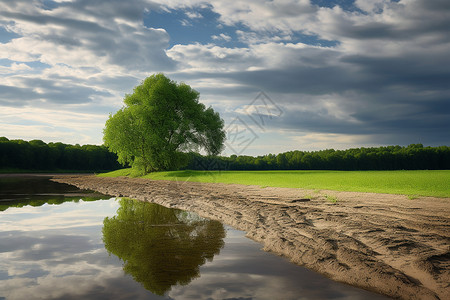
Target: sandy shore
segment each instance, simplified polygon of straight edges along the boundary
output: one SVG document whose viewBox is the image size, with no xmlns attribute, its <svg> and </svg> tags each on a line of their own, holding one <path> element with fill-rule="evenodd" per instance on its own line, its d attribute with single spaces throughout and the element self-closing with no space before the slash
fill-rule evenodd
<svg viewBox="0 0 450 300">
<path fill-rule="evenodd" d="M 263 244 L 264 249 L 289 258 L 292 262 L 323 274 L 334 280 L 343 282 L 399 299 L 450 299 L 450 199 L 424 197 L 411 200 L 405 196 L 399 195 L 308 190 L 251 186 L 186 182 L 154 181 L 143 179 L 117 178 L 102 178 L 91 176 L 59 176 L 55 181 L 72 184 L 80 188 L 93 190 L 113 196 L 124 196 L 196 212 L 202 216 L 217 220 L 247 232 L 247 236 Z M 337 197 L 336 203 L 327 199 L 326 195 Z"/>
</svg>

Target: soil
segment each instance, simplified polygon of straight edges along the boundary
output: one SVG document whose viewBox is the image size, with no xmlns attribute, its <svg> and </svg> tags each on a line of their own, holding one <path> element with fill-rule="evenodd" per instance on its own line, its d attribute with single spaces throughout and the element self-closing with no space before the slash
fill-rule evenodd
<svg viewBox="0 0 450 300">
<path fill-rule="evenodd" d="M 56 181 L 118 197 L 129 197 L 166 206 L 195 212 L 202 216 L 217 220 L 247 232 L 248 237 L 261 243 L 266 250 L 289 258 L 292 262 L 323 274 L 332 279 L 400 299 L 450 299 L 450 199 L 425 197 L 411 199 L 403 195 L 309 190 L 214 183 L 201 183 L 182 181 L 155 181 L 147 179 L 119 177 L 115 178 L 103 178 L 92 176 L 66 176 L 57 176 Z"/>
</svg>

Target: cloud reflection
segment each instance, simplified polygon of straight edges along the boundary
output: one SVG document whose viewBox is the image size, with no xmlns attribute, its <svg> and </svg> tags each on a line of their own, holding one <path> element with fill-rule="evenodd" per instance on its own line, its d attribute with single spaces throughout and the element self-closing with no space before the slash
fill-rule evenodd
<svg viewBox="0 0 450 300">
<path fill-rule="evenodd" d="M 50 206 L 14 208 L 2 213 L 0 220 L 0 280 L 2 288 L 0 296 L 10 299 L 135 299 L 148 298 L 148 292 L 142 289 L 129 277 L 124 277 L 120 261 L 113 256 L 108 256 L 101 240 L 101 231 L 102 221 L 105 216 L 113 215 L 117 208 L 117 204 L 114 200 L 106 201 L 71 203 L 65 203 L 58 206 Z M 78 225 L 74 225 L 78 219 Z"/>
<path fill-rule="evenodd" d="M 118 201 L 112 199 L 104 201 L 72 203 L 67 202 L 57 206 L 44 205 L 39 207 L 12 208 L 0 213 L 0 298 L 13 299 L 167 299 L 279 299 L 282 294 L 282 299 L 384 299 L 379 296 L 329 280 L 313 272 L 294 265 L 274 255 L 260 251 L 260 245 L 245 238 L 243 233 L 226 226 L 226 235 L 222 224 L 200 218 L 194 214 L 178 211 L 178 215 L 168 209 L 140 202 L 139 204 L 157 213 L 152 216 L 164 220 L 158 225 L 166 225 L 174 215 L 181 224 L 170 226 L 148 226 L 145 236 L 147 240 L 156 237 L 151 232 L 170 234 L 172 238 L 181 237 L 179 241 L 171 241 L 172 244 L 181 244 L 186 250 L 185 254 L 191 255 L 193 264 L 179 263 L 182 268 L 194 268 L 187 279 L 167 281 L 162 285 L 166 293 L 160 297 L 147 290 L 130 275 L 124 274 L 122 261 L 114 255 L 108 255 L 102 240 L 102 222 L 107 216 L 109 220 L 121 220 L 118 216 L 133 212 L 139 215 L 139 210 L 121 210 Z M 161 256 L 154 256 L 153 265 L 142 267 L 153 271 L 159 276 L 165 272 L 169 265 L 163 259 L 179 255 L 166 247 L 166 242 L 155 241 L 153 250 L 132 248 L 140 243 L 129 243 L 122 248 L 131 255 L 148 252 Z M 135 238 L 142 223 L 138 222 L 130 225 L 135 227 L 135 233 L 129 234 L 129 238 Z M 219 236 L 211 237 L 211 224 L 218 226 Z M 136 268 L 145 260 L 128 266 Z M 197 241 L 198 250 L 190 251 Z M 187 231 L 182 230 L 177 226 L 186 227 Z M 74 226 L 77 217 L 79 225 Z"/>
</svg>

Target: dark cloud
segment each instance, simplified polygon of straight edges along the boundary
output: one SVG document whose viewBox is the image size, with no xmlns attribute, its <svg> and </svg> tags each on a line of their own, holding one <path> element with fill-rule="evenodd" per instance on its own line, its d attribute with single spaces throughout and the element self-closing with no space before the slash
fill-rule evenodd
<svg viewBox="0 0 450 300">
<path fill-rule="evenodd" d="M 82 85 L 77 85 L 70 82 L 61 82 L 36 78 L 21 78 L 20 83 L 27 87 L 21 87 L 0 85 L 0 104 L 7 106 L 23 106 L 28 105 L 33 101 L 40 100 L 44 100 L 49 103 L 60 104 L 79 104 L 91 102 L 95 98 L 101 96 L 110 96 L 112 95 L 108 92 L 97 90 L 91 87 L 87 87 Z"/>
<path fill-rule="evenodd" d="M 420 8 L 432 11 L 439 12 L 439 13 L 443 11 L 450 11 L 450 2 L 446 0 L 436 0 L 432 1 L 426 0 L 421 0 L 416 2 L 417 8 Z"/>
<path fill-rule="evenodd" d="M 333 26 L 328 29 L 342 39 L 343 37 L 360 40 L 376 39 L 382 41 L 411 41 L 420 37 L 427 37 L 431 33 L 448 42 L 448 28 L 450 28 L 450 6 L 446 0 L 437 1 L 422 0 L 418 0 L 405 3 L 398 3 L 394 2 L 388 3 L 380 3 L 376 10 L 379 15 L 388 10 L 390 15 L 388 18 L 371 18 L 367 17 L 365 22 L 361 18 L 355 19 L 345 19 L 338 15 L 334 15 Z"/>
<path fill-rule="evenodd" d="M 25 105 L 28 101 L 38 99 L 39 97 L 38 93 L 37 93 L 32 90 L 28 88 L 23 88 L 19 87 L 11 86 L 0 85 L 0 105 L 7 106 L 21 106 Z"/>
<path fill-rule="evenodd" d="M 0 13 L 0 15 L 6 18 L 17 21 L 21 20 L 25 21 L 39 25 L 61 25 L 75 31 L 85 31 L 90 32 L 93 34 L 103 34 L 108 33 L 109 30 L 93 22 L 86 21 L 60 17 L 52 16 L 44 14 L 34 15 L 36 14 L 29 14 L 14 12 L 9 12 L 5 11 Z"/>
<path fill-rule="evenodd" d="M 273 93 L 291 93 L 320 94 L 325 94 L 347 90 L 353 86 L 352 74 L 347 74 L 347 76 L 343 76 L 344 71 L 342 68 L 334 66 L 326 66 L 317 68 L 307 67 L 303 67 L 288 69 L 265 70 L 244 72 L 236 72 L 229 75 L 237 80 L 239 83 L 249 85 L 259 89 L 267 90 Z"/>
<path fill-rule="evenodd" d="M 37 8 L 14 12 L 15 4 L 8 2 L 9 10 L 0 11 L 0 20 L 19 22 L 26 22 L 38 25 L 42 30 L 35 37 L 42 41 L 65 47 L 68 52 L 82 50 L 90 51 L 99 58 L 106 57 L 109 62 L 116 65 L 124 66 L 130 69 L 144 71 L 151 69 L 170 70 L 175 67 L 175 62 L 166 56 L 165 50 L 168 46 L 169 38 L 168 34 L 164 31 L 144 27 L 142 17 L 145 9 L 158 7 L 154 4 L 150 4 L 144 1 L 125 2 L 121 1 L 77 1 L 60 4 L 51 14 Z M 125 23 L 117 23 L 116 19 L 128 20 L 134 24 L 133 26 Z M 46 26 L 52 26 L 52 30 L 45 30 Z"/>
<path fill-rule="evenodd" d="M 404 57 L 345 56 L 329 66 L 317 67 L 294 66 L 290 68 L 240 72 L 232 72 L 225 74 L 197 74 L 201 77 L 223 78 L 224 82 L 232 80 L 247 88 L 266 91 L 277 104 L 283 107 L 285 113 L 270 124 L 275 128 L 320 133 L 329 133 L 366 136 L 371 137 L 375 143 L 385 143 L 405 144 L 419 142 L 436 145 L 450 143 L 450 121 L 450 86 L 450 73 L 445 65 L 439 65 L 447 58 L 411 55 L 406 53 Z M 241 104 L 248 104 L 248 99 L 241 99 Z M 338 116 L 343 111 L 348 117 Z M 333 104 L 331 108 L 326 104 Z M 333 109 L 340 110 L 336 113 Z"/>
<path fill-rule="evenodd" d="M 318 112 L 313 111 L 290 109 L 286 109 L 281 117 L 272 119 L 267 125 L 272 129 L 279 128 L 303 132 L 307 132 L 329 134 L 335 134 L 366 137 L 370 141 L 375 144 L 402 144 L 421 143 L 433 145 L 445 145 L 450 143 L 450 138 L 447 132 L 450 132 L 449 115 L 445 115 L 437 116 L 433 113 L 419 113 L 399 115 L 390 117 L 386 117 L 379 111 L 372 112 L 368 111 L 356 112 L 352 115 L 353 119 L 344 119 L 336 118 L 332 111 L 323 110 Z"/>
<path fill-rule="evenodd" d="M 443 62 L 450 62 L 446 55 L 429 57 L 426 52 L 421 55 L 409 55 L 406 52 L 404 56 L 396 57 L 373 57 L 360 55 L 354 56 L 344 56 L 341 61 L 351 64 L 359 68 L 360 78 L 369 78 L 368 83 L 378 89 L 387 86 L 406 85 L 415 90 L 425 89 L 432 90 L 449 90 L 448 83 L 450 80 L 450 71 Z M 362 89 L 370 88 L 362 85 Z"/>
<path fill-rule="evenodd" d="M 322 133 L 330 133 L 350 135 L 364 135 L 376 138 L 378 143 L 383 143 L 380 137 L 388 137 L 392 140 L 398 139 L 397 144 L 402 140 L 402 144 L 420 142 L 434 144 L 450 144 L 450 121 L 450 104 L 448 98 L 426 99 L 411 101 L 404 99 L 398 100 L 393 97 L 382 101 L 378 101 L 379 95 L 359 95 L 359 102 L 340 100 L 336 101 L 337 107 L 348 113 L 348 117 L 337 117 L 335 111 L 325 107 L 314 109 L 307 105 L 299 108 L 285 104 L 284 114 L 278 118 L 274 118 L 271 123 L 272 127 Z"/>
<path fill-rule="evenodd" d="M 60 4 L 60 7 L 69 9 L 73 11 L 100 18 L 113 16 L 120 17 L 126 20 L 134 21 L 142 19 L 145 10 L 156 10 L 160 9 L 161 5 L 149 1 L 141 0 L 121 1 L 123 0 L 77 0 L 79 1 L 65 2 Z"/>
</svg>

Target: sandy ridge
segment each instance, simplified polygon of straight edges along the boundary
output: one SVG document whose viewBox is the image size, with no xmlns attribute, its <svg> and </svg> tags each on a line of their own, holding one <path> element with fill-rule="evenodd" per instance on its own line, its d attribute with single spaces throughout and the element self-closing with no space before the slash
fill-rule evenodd
<svg viewBox="0 0 450 300">
<path fill-rule="evenodd" d="M 333 279 L 400 299 L 450 299 L 450 198 L 421 198 L 410 200 L 406 196 L 398 195 L 308 190 L 237 185 L 168 181 L 157 181 L 135 178 L 103 178 L 91 176 L 59 176 L 53 180 L 115 196 L 124 196 L 196 212 L 202 216 L 218 220 L 247 232 L 247 236 L 263 244 L 264 249 L 287 257 L 293 262 L 321 273 Z M 333 203 L 326 199 L 327 194 L 337 197 L 337 202 Z"/>
</svg>

